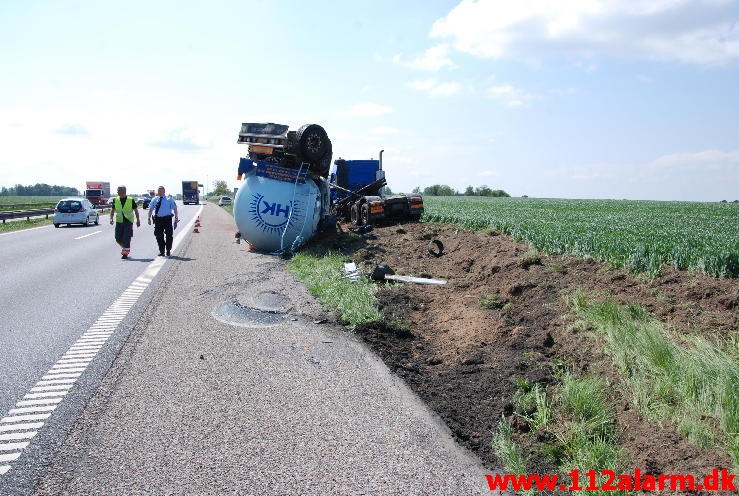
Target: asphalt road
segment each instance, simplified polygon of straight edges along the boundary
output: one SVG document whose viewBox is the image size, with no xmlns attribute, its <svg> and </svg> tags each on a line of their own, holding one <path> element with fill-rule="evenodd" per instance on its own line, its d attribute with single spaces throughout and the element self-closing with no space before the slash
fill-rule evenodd
<svg viewBox="0 0 739 496">
<path fill-rule="evenodd" d="M 113 229 L 104 213 L 98 226 L 79 226 L 55 228 L 51 226 L 0 234 L 0 436 L 0 473 L 0 494 L 27 494 L 106 372 L 147 300 L 154 292 L 161 275 L 150 284 L 135 293 L 137 297 L 115 311 L 115 319 L 109 318 L 110 336 L 89 338 L 89 345 L 80 345 L 78 341 L 111 307 L 153 261 L 158 253 L 152 227 L 147 225 L 143 214 L 141 228 L 135 229 L 130 259 L 121 261 L 118 245 L 114 241 Z M 70 354 L 70 347 L 96 351 L 89 363 L 51 415 L 43 419 L 33 438 L 29 439 L 19 434 L 17 418 L 19 413 L 31 415 L 47 414 L 43 409 L 54 400 L 30 391 L 54 368 L 67 367 L 57 364 L 79 360 L 59 360 Z M 179 205 L 181 224 L 175 235 L 183 231 L 200 207 Z M 166 261 L 162 267 L 165 273 L 172 261 Z M 19 407 L 33 409 L 26 412 L 17 412 Z M 20 457 L 13 459 L 22 447 Z"/>
</svg>

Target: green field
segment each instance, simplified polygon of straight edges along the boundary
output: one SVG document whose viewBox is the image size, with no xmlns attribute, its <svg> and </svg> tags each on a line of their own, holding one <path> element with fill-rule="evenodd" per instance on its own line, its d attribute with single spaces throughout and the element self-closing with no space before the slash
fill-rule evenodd
<svg viewBox="0 0 739 496">
<path fill-rule="evenodd" d="M 48 203 L 55 203 L 63 197 L 57 196 L 0 196 L 0 205 L 15 204 L 34 204 L 39 203 L 43 204 Z"/>
<path fill-rule="evenodd" d="M 518 198 L 442 197 L 425 196 L 425 221 L 454 223 L 475 229 L 493 228 L 509 234 L 547 253 L 570 254 L 583 257 L 591 257 L 640 272 L 658 274 L 663 264 L 670 264 L 680 269 L 693 269 L 718 277 L 739 277 L 739 204 L 726 203 L 670 202 L 614 200 L 575 200 Z"/>
<path fill-rule="evenodd" d="M 36 208 L 53 208 L 62 197 L 58 196 L 0 196 L 0 211 L 15 210 L 22 210 Z"/>
</svg>

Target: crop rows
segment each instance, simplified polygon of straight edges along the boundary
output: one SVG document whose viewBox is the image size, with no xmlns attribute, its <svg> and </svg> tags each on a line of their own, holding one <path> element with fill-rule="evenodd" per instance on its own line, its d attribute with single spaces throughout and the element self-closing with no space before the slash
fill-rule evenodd
<svg viewBox="0 0 739 496">
<path fill-rule="evenodd" d="M 649 201 L 455 197 L 437 197 L 425 196 L 424 220 L 453 223 L 475 229 L 495 228 L 548 253 L 569 254 L 584 257 L 591 257 L 640 272 L 658 274 L 663 264 L 671 264 L 680 269 L 694 269 L 716 277 L 739 278 L 739 205 L 730 203 L 664 202 Z"/>
</svg>

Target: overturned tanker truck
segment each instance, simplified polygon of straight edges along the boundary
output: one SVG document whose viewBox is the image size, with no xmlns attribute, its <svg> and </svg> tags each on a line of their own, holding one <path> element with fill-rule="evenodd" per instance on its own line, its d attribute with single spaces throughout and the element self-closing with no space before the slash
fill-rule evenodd
<svg viewBox="0 0 739 496">
<path fill-rule="evenodd" d="M 289 131 L 289 126 L 271 123 L 243 123 L 237 141 L 248 146 L 248 155 L 239 159 L 238 178 L 244 180 L 235 197 L 233 212 L 240 236 L 256 250 L 277 253 L 294 252 L 324 227 L 333 227 L 338 217 L 350 221 L 357 225 L 370 224 L 387 220 L 417 220 L 423 212 L 423 201 L 420 195 L 399 195 L 384 197 L 379 194 L 386 183 L 381 161 L 336 161 L 336 167 L 331 174 L 332 144 L 324 128 L 316 124 L 307 124 L 294 131 Z"/>
</svg>

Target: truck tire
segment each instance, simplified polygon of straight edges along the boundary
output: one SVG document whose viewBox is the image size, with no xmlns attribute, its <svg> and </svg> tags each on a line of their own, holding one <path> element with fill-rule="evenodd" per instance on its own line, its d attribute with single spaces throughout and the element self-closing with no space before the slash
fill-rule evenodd
<svg viewBox="0 0 739 496">
<path fill-rule="evenodd" d="M 314 172 L 320 176 L 326 178 L 328 178 L 331 166 L 332 154 L 332 144 L 330 140 L 331 139 L 327 139 L 328 143 L 328 148 L 322 159 L 313 166 L 312 167 Z"/>
<path fill-rule="evenodd" d="M 361 205 L 360 215 L 362 225 L 365 225 L 370 223 L 369 216 L 369 204 L 365 203 Z"/>
<path fill-rule="evenodd" d="M 326 131 L 320 126 L 316 124 L 307 124 L 298 129 L 296 137 L 298 144 L 298 154 L 301 160 L 312 163 L 316 163 L 323 159 L 328 150 L 330 145 Z"/>
<path fill-rule="evenodd" d="M 360 212 L 359 210 L 360 206 L 356 203 L 352 205 L 350 214 L 351 222 L 354 225 L 359 226 L 363 225 L 362 222 Z"/>
</svg>

